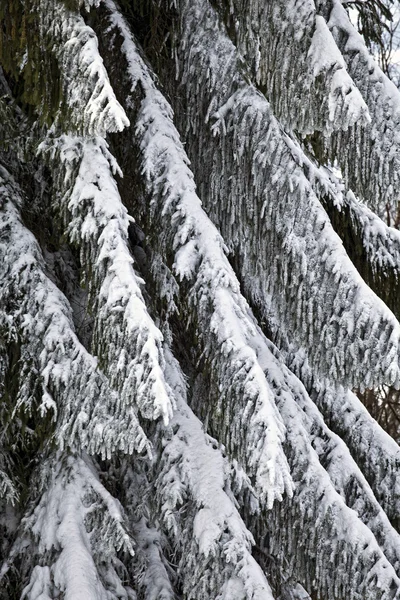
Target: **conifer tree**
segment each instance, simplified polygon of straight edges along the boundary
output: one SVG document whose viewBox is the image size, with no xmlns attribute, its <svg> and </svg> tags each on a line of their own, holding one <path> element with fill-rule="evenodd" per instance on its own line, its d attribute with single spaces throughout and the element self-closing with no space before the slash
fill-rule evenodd
<svg viewBox="0 0 400 600">
<path fill-rule="evenodd" d="M 396 206 L 400 169 L 400 93 L 377 66 L 340 0 L 120 0 L 0 0 L 0 532 L 0 599 L 40 600 L 400 600 L 400 449 L 376 423 L 353 391 L 400 385 L 400 234 L 382 221 L 384 206 Z"/>
</svg>

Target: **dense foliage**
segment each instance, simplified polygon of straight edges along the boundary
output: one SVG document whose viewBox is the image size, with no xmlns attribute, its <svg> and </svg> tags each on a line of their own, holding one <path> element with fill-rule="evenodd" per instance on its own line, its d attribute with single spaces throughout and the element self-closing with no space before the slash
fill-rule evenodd
<svg viewBox="0 0 400 600">
<path fill-rule="evenodd" d="M 389 226 L 396 217 L 400 179 L 400 93 L 378 67 L 366 46 L 375 41 L 356 32 L 341 0 L 123 0 L 0 0 L 0 499 L 0 598 L 35 600 L 361 600 L 400 600 L 400 451 L 396 442 L 379 427 L 352 389 L 376 398 L 376 389 L 400 388 L 400 232 Z M 372 3 L 360 3 L 360 22 L 370 23 Z M 381 1 L 373 9 L 389 17 Z"/>
</svg>

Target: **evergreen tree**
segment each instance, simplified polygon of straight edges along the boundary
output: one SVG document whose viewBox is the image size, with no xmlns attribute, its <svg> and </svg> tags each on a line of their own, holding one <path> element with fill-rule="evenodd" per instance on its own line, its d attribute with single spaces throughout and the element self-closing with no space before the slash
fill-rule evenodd
<svg viewBox="0 0 400 600">
<path fill-rule="evenodd" d="M 400 174 L 400 93 L 377 66 L 340 0 L 123 0 L 0 0 L 0 418 L 0 598 L 35 600 L 400 600 L 400 450 L 353 393 L 383 386 L 400 387 L 400 233 L 382 221 L 387 205 L 396 209 Z M 360 7 L 362 19 L 369 16 L 368 7 Z"/>
</svg>

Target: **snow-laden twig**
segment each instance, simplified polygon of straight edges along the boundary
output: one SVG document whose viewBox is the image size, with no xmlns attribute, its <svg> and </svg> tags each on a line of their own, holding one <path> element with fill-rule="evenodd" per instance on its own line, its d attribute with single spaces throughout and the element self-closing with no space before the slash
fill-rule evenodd
<svg viewBox="0 0 400 600">
<path fill-rule="evenodd" d="M 135 450 L 151 449 L 138 420 L 133 402 L 122 403 L 119 395 L 98 367 L 98 361 L 82 345 L 75 334 L 71 309 L 66 298 L 45 274 L 46 267 L 38 244 L 31 232 L 23 226 L 17 207 L 22 203 L 21 192 L 5 170 L 0 172 L 1 232 L 0 246 L 3 259 L 0 266 L 1 323 L 10 341 L 14 338 L 20 345 L 20 357 L 18 367 L 22 381 L 16 400 L 15 412 L 20 409 L 29 414 L 37 410 L 43 419 L 49 413 L 56 423 L 54 437 L 61 448 L 75 446 L 85 448 L 90 452 L 110 456 L 116 449 L 131 453 Z M 40 398 L 37 407 L 34 400 Z"/>
</svg>

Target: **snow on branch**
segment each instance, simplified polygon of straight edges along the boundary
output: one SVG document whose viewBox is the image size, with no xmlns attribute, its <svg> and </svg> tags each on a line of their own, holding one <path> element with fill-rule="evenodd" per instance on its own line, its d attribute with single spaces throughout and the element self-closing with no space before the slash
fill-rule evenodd
<svg viewBox="0 0 400 600">
<path fill-rule="evenodd" d="M 42 492 L 35 507 L 22 521 L 20 536 L 11 552 L 11 561 L 18 559 L 23 563 L 35 563 L 29 582 L 23 591 L 22 598 L 32 600 L 54 598 L 61 594 L 68 600 L 132 600 L 136 597 L 131 589 L 122 582 L 114 567 L 117 553 L 121 548 L 128 553 L 134 554 L 132 542 L 126 530 L 119 502 L 113 498 L 100 482 L 90 461 L 77 455 L 66 456 L 61 454 L 46 460 L 37 474 L 37 478 L 47 475 L 38 484 Z"/>
<path fill-rule="evenodd" d="M 400 314 L 400 305 L 396 287 L 399 278 L 400 264 L 400 236 L 398 230 L 389 226 L 378 216 L 373 212 L 349 190 L 345 186 L 337 169 L 318 167 L 300 149 L 298 144 L 286 136 L 286 142 L 296 163 L 306 174 L 312 188 L 328 215 L 334 229 L 340 237 L 351 260 L 364 280 L 395 314 L 398 319 Z"/>
<path fill-rule="evenodd" d="M 393 568 L 397 565 L 397 536 L 345 445 L 339 445 L 337 455 L 333 453 L 328 473 L 319 460 L 327 466 L 323 451 L 323 441 L 333 451 L 336 447 L 337 439 L 329 432 L 300 382 L 290 374 L 276 358 L 277 350 L 272 349 L 251 320 L 254 328 L 246 343 L 255 353 L 288 431 L 286 443 L 291 468 L 296 475 L 296 486 L 294 500 L 284 499 L 285 511 L 275 504 L 272 512 L 283 516 L 271 536 L 276 535 L 273 549 L 286 555 L 284 550 L 286 543 L 292 554 L 295 574 L 305 580 L 304 555 L 300 548 L 309 547 L 310 562 L 307 568 L 314 574 L 319 589 L 326 593 L 335 586 L 347 595 L 351 594 L 352 579 L 327 573 L 322 565 L 333 552 L 337 558 L 345 545 L 349 556 L 354 554 L 354 569 L 361 572 L 367 543 L 370 575 L 364 584 L 368 593 L 375 594 L 382 584 L 382 598 L 386 597 L 391 587 L 400 585 Z M 224 264 L 224 281 L 229 292 L 234 288 L 230 266 L 223 262 L 224 246 L 219 235 L 194 199 L 191 176 L 186 158 L 171 120 L 171 109 L 155 87 L 150 73 L 141 60 L 112 3 L 108 0 L 107 5 L 112 14 L 111 20 L 123 36 L 122 50 L 127 54 L 133 91 L 140 81 L 141 102 L 138 112 L 136 129 L 144 159 L 143 166 L 155 221 L 162 211 L 162 223 L 170 214 L 172 228 L 162 228 L 166 233 L 158 237 L 162 254 L 166 254 L 171 234 L 176 252 L 174 268 L 183 280 L 193 281 L 192 295 L 199 293 L 203 299 L 199 309 L 195 302 L 193 306 L 202 323 L 207 319 L 207 294 L 220 295 L 224 298 L 224 310 L 218 314 L 217 324 L 226 321 L 230 304 L 228 298 L 219 290 L 220 280 L 216 273 L 209 279 L 203 279 L 202 262 L 212 255 L 212 265 Z M 180 524 L 171 507 L 184 506 L 187 513 L 190 501 L 183 471 L 177 465 L 186 465 L 176 447 L 179 439 L 190 445 L 190 439 L 179 426 L 172 441 L 165 446 L 166 452 L 173 451 L 167 463 L 162 481 L 164 518 L 170 529 L 178 539 L 182 538 Z M 293 530 L 300 533 L 289 540 L 279 539 L 283 521 L 293 514 Z M 328 539 L 320 558 L 314 561 L 318 539 Z M 235 418 L 235 409 L 227 413 L 224 422 L 229 429 Z M 213 550 L 212 530 L 204 538 L 205 549 Z M 353 510 L 357 504 L 365 508 L 365 523 Z M 346 467 L 341 479 L 337 475 L 338 461 L 343 458 Z M 328 188 L 327 176 L 321 174 L 318 186 Z M 240 316 L 241 301 L 235 296 L 234 311 Z M 321 488 L 325 490 L 326 504 L 319 504 Z M 178 423 L 181 406 L 178 400 L 178 409 L 172 424 Z M 246 419 L 244 414 L 241 431 L 235 435 L 243 437 Z M 334 531 L 338 539 L 334 546 L 329 544 Z M 243 324 L 239 319 L 232 331 L 237 332 Z M 215 520 L 210 518 L 203 523 L 200 531 Z M 319 455 L 313 448 L 313 444 L 322 448 Z M 167 377 L 174 372 L 167 363 Z M 311 535 L 316 522 L 318 536 Z M 235 375 L 232 370 L 231 383 L 235 384 Z M 185 567 L 183 573 L 192 572 L 192 568 Z M 354 534 L 348 539 L 346 528 Z M 383 530 L 387 534 L 376 541 Z M 201 581 L 201 569 L 195 578 Z M 214 238 L 219 242 L 219 248 L 213 244 Z M 208 244 L 202 244 L 202 233 Z M 208 69 L 207 76 L 213 77 L 212 71 Z M 311 479 L 310 497 L 307 490 Z M 211 350 L 211 356 L 221 358 Z M 184 205 L 185 197 L 192 199 Z M 270 518 L 267 512 L 262 519 Z M 302 449 L 297 453 L 298 443 Z M 194 425 L 190 428 L 193 437 Z M 330 522 L 330 513 L 335 515 Z M 208 263 L 207 270 L 213 269 Z"/>
<path fill-rule="evenodd" d="M 177 570 L 182 573 L 185 599 L 192 600 L 214 596 L 218 600 L 273 600 L 272 592 L 264 574 L 250 552 L 254 540 L 242 520 L 232 498 L 227 493 L 224 458 L 214 442 L 204 433 L 202 424 L 192 412 L 186 402 L 186 385 L 179 365 L 170 352 L 166 351 L 168 381 L 176 396 L 177 409 L 171 422 L 171 429 L 160 432 L 163 438 L 156 486 L 162 516 L 179 549 L 180 560 Z M 219 566 L 210 569 L 210 561 Z M 188 516 L 182 521 L 181 511 Z"/>
<path fill-rule="evenodd" d="M 124 505 L 126 509 L 126 514 L 135 543 L 135 554 L 134 559 L 128 567 L 128 572 L 133 574 L 137 589 L 145 598 L 165 600 L 176 600 L 176 595 L 173 586 L 176 576 L 171 566 L 164 555 L 165 535 L 163 534 L 160 516 L 153 511 L 156 503 L 155 481 L 149 482 L 145 469 L 140 469 L 140 465 L 126 460 L 123 465 L 120 477 L 124 487 Z"/>
<path fill-rule="evenodd" d="M 294 497 L 275 505 L 270 513 L 262 513 L 256 531 L 264 531 L 265 523 L 271 519 L 269 552 L 278 559 L 282 568 L 308 589 L 317 591 L 321 597 L 331 600 L 341 597 L 351 600 L 361 598 L 373 600 L 394 598 L 395 589 L 400 594 L 400 581 L 397 574 L 400 564 L 400 537 L 391 524 L 343 441 L 329 430 L 301 383 L 282 363 L 282 358 L 274 351 L 275 357 L 265 353 L 263 363 L 268 381 L 277 391 L 277 405 L 287 430 L 285 446 L 295 485 Z M 381 451 L 396 455 L 386 439 L 382 448 L 377 448 L 375 459 Z M 374 427 L 378 439 L 380 426 L 371 423 L 371 433 Z M 383 462 L 376 460 L 376 466 L 382 468 Z M 285 559 L 292 557 L 288 567 Z M 264 544 L 258 537 L 256 532 L 257 543 Z"/>
<path fill-rule="evenodd" d="M 357 124 L 343 139 L 340 135 L 333 139 L 332 153 L 336 158 L 351 188 L 384 218 L 386 214 L 386 207 L 391 205 L 397 207 L 398 191 L 400 179 L 400 92 L 380 69 L 367 49 L 363 39 L 354 28 L 340 0 L 328 0 L 324 5 L 328 25 L 345 60 L 348 71 L 366 101 L 372 121 L 368 127 L 359 128 Z"/>
<path fill-rule="evenodd" d="M 394 281 L 398 280 L 400 276 L 400 234 L 399 230 L 388 226 L 373 212 L 364 204 L 357 199 L 352 192 L 348 192 L 344 197 L 343 206 L 338 206 L 339 210 L 348 207 L 354 227 L 359 233 L 361 237 L 363 246 L 368 256 L 368 260 L 375 274 L 382 270 L 385 273 L 392 272 Z"/>
<path fill-rule="evenodd" d="M 342 438 L 371 486 L 375 496 L 395 527 L 399 530 L 400 498 L 400 483 L 398 474 L 400 467 L 400 448 L 393 438 L 382 429 L 371 416 L 358 398 L 350 391 L 322 386 L 313 393 L 314 401 L 322 413 L 326 422 L 331 429 Z"/>
<path fill-rule="evenodd" d="M 339 51 L 323 17 L 317 14 L 314 0 L 278 0 L 269 4 L 258 0 L 230 0 L 228 13 L 225 0 L 218 0 L 229 31 L 236 31 L 233 36 L 239 52 L 249 66 L 253 81 L 264 91 L 272 106 L 275 113 L 289 130 L 307 134 L 319 131 L 327 135 L 336 130 L 346 130 L 356 122 L 363 126 L 370 121 L 367 107 L 359 91 L 347 72 L 345 63 Z"/>
<path fill-rule="evenodd" d="M 126 407 L 136 407 L 145 419 L 161 418 L 167 423 L 172 413 L 172 403 L 163 373 L 162 335 L 148 313 L 141 290 L 142 281 L 133 270 L 133 259 L 128 248 L 128 214 L 121 201 L 113 174 L 120 172 L 103 138 L 86 139 L 64 136 L 54 139 L 50 138 L 41 145 L 41 151 L 48 154 L 52 163 L 58 187 L 58 201 L 70 241 L 79 248 L 83 272 L 83 282 L 88 288 L 90 301 L 94 316 L 93 349 L 98 357 L 99 363 L 114 389 L 118 391 L 119 402 L 115 407 L 116 414 L 124 413 Z"/>
<path fill-rule="evenodd" d="M 79 13 L 68 9 L 61 0 L 35 0 L 40 19 L 40 32 L 46 47 L 50 47 L 57 57 L 59 62 L 62 79 L 63 92 L 68 114 L 67 123 L 67 129 L 76 131 L 84 135 L 104 135 L 108 132 L 117 132 L 129 126 L 129 122 L 111 87 L 108 76 L 98 49 L 98 42 L 94 31 L 86 24 Z M 98 2 L 84 2 L 87 7 Z"/>
<path fill-rule="evenodd" d="M 307 160 L 299 145 L 287 136 L 275 118 L 265 97 L 245 80 L 237 52 L 219 23 L 217 15 L 207 2 L 189 2 L 182 2 L 183 38 L 178 57 L 185 89 L 188 109 L 183 127 L 188 129 L 188 147 L 193 159 L 201 196 L 210 214 L 237 257 L 245 292 L 259 309 L 281 343 L 304 349 L 314 370 L 318 375 L 350 386 L 369 387 L 383 383 L 399 386 L 400 382 L 399 363 L 400 326 L 388 308 L 367 286 L 349 259 L 321 204 L 322 199 L 310 180 Z M 208 107 L 206 122 L 199 114 L 198 104 Z"/>
<path fill-rule="evenodd" d="M 240 292 L 240 285 L 227 259 L 222 238 L 204 212 L 195 191 L 193 176 L 188 167 L 188 160 L 173 123 L 171 108 L 156 88 L 151 73 L 139 54 L 126 25 L 111 0 L 106 0 L 112 25 L 123 37 L 122 50 L 128 62 L 128 94 L 135 90 L 139 82 L 144 95 L 136 119 L 135 135 L 141 151 L 141 164 L 151 202 L 151 213 L 156 220 L 161 216 L 166 225 L 158 238 L 159 251 L 164 256 L 173 250 L 175 272 L 187 286 L 187 298 L 203 354 L 212 373 L 213 382 L 218 394 L 211 412 L 215 428 L 219 429 L 229 452 L 236 456 L 255 480 L 255 487 L 270 507 L 276 497 L 280 500 L 285 491 L 291 493 L 290 475 L 282 448 L 284 429 L 274 403 L 274 397 L 267 384 L 251 340 L 261 335 L 249 307 Z M 248 419 L 248 428 L 242 426 Z"/>
<path fill-rule="evenodd" d="M 386 558 L 391 564 L 397 574 L 400 567 L 400 536 L 391 523 L 383 508 L 379 503 L 366 479 L 353 458 L 349 449 L 341 438 L 330 431 L 316 407 L 308 395 L 304 394 L 297 399 L 299 408 L 303 413 L 303 423 L 319 461 L 328 474 L 335 490 L 344 500 L 349 508 L 355 511 L 360 521 L 369 528 Z M 376 479 L 372 479 L 372 485 L 379 494 L 378 499 L 382 497 L 382 488 L 379 493 L 379 487 L 383 485 L 382 479 L 378 485 Z M 390 491 L 391 500 L 398 500 L 398 488 Z M 389 447 L 388 457 L 398 457 L 399 451 L 390 453 L 393 449 Z M 377 471 L 382 467 L 383 462 L 376 462 Z M 379 426 L 375 425 L 375 435 L 379 434 L 378 430 Z M 383 507 L 388 506 L 388 501 L 383 500 Z M 393 514 L 393 508 L 389 507 L 389 515 Z M 349 448 L 354 451 L 354 442 Z M 374 450 L 370 450 L 370 454 L 374 454 Z M 391 443 L 385 440 L 387 446 Z M 380 452 L 378 445 L 376 453 Z M 391 467 L 393 472 L 394 460 Z"/>
<path fill-rule="evenodd" d="M 15 445 L 15 438 L 13 439 L 13 432 L 10 426 L 9 419 L 13 409 L 12 405 L 7 405 L 7 397 L 6 388 L 7 374 L 10 368 L 9 346 L 10 340 L 10 333 L 4 325 L 0 317 L 0 412 L 3 425 L 0 440 L 0 500 L 4 500 L 11 505 L 15 505 L 19 499 L 19 495 L 18 486 L 14 472 L 14 466 L 10 454 L 10 439 Z M 1 180 L 0 178 L 0 215 L 1 213 Z M 0 251 L 2 246 L 0 241 Z M 0 237 L 1 235 L 1 226 L 0 228 Z"/>
<path fill-rule="evenodd" d="M 98 362 L 80 343 L 74 331 L 71 309 L 66 298 L 45 274 L 45 266 L 41 251 L 33 235 L 23 226 L 17 207 L 23 202 L 18 188 L 4 169 L 0 173 L 1 239 L 0 244 L 2 259 L 0 266 L 1 325 L 8 334 L 9 340 L 15 339 L 20 345 L 21 354 L 18 365 L 21 380 L 14 411 L 21 410 L 29 414 L 36 411 L 43 417 L 50 414 L 55 423 L 55 440 L 60 447 L 84 447 L 90 452 L 109 456 L 116 449 L 131 453 L 135 450 L 149 449 L 149 443 L 139 423 L 133 403 L 122 403 L 119 396 L 98 368 Z"/>
<path fill-rule="evenodd" d="M 389 226 L 373 212 L 350 191 L 346 190 L 341 180 L 339 180 L 327 169 L 330 182 L 327 187 L 329 191 L 321 196 L 322 203 L 328 214 L 334 228 L 342 240 L 345 248 L 350 258 L 364 280 L 395 314 L 396 318 L 400 319 L 400 299 L 397 290 L 400 272 L 400 235 L 398 230 Z M 319 171 L 323 171 L 322 167 Z"/>
<path fill-rule="evenodd" d="M 4 499 L 11 504 L 15 505 L 19 498 L 19 494 L 15 483 L 9 475 L 5 469 L 6 465 L 3 464 L 6 462 L 4 459 L 4 454 L 3 450 L 0 454 L 0 499 Z"/>
</svg>

